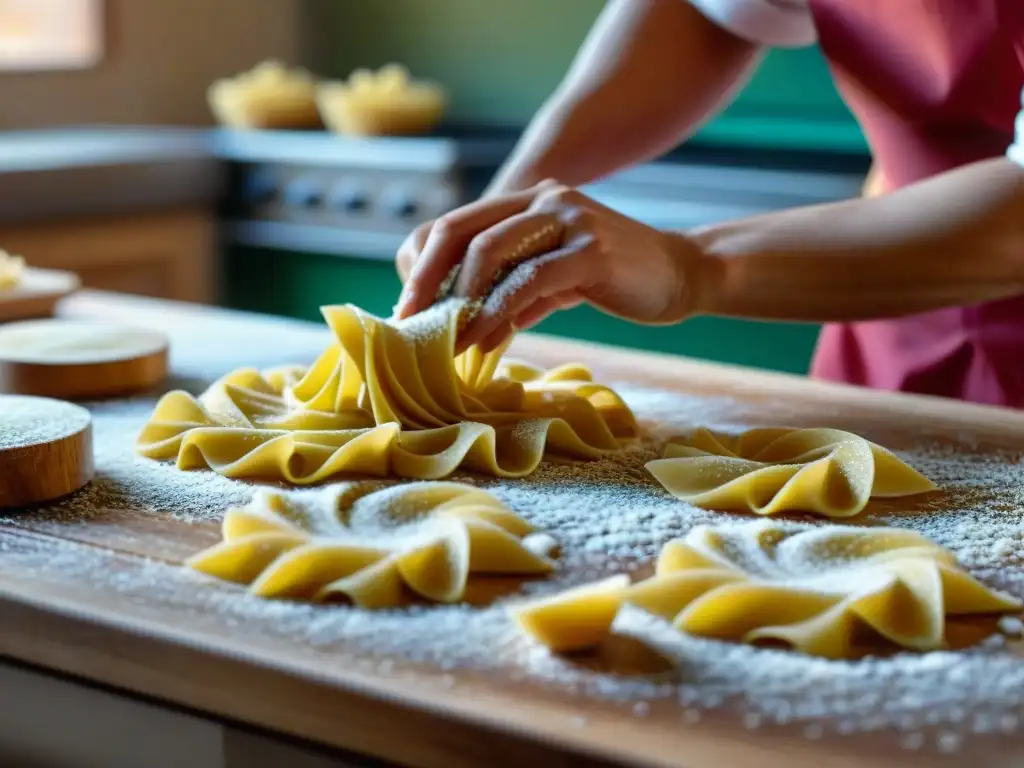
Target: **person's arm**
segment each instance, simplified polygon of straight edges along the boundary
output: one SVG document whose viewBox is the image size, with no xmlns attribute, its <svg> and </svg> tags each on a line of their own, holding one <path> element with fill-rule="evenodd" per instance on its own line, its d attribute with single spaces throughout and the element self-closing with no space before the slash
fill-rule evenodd
<svg viewBox="0 0 1024 768">
<path fill-rule="evenodd" d="M 491 183 L 484 197 L 526 189 L 551 178 L 570 186 L 580 186 L 631 165 L 654 158 L 675 146 L 718 110 L 753 71 L 762 48 L 709 19 L 698 7 L 715 3 L 693 3 L 686 0 L 611 0 L 591 31 L 564 80 L 530 124 L 513 153 Z"/>
<path fill-rule="evenodd" d="M 972 164 L 882 196 L 799 209 L 708 227 L 681 235 L 701 252 L 690 277 L 694 313 L 803 321 L 848 321 L 899 316 L 950 306 L 965 305 L 1024 294 L 1024 168 L 1013 160 L 1014 149 L 1008 157 Z"/>
</svg>

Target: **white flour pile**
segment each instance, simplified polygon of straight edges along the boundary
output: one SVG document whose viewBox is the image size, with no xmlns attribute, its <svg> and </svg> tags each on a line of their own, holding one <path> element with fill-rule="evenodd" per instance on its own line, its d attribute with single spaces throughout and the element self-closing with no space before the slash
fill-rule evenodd
<svg viewBox="0 0 1024 768">
<path fill-rule="evenodd" d="M 92 583 L 118 592 L 144 616 L 159 605 L 186 609 L 197 625 L 247 637 L 284 637 L 315 655 L 330 651 L 327 667 L 368 669 L 382 675 L 400 675 L 408 662 L 430 665 L 451 685 L 455 668 L 499 673 L 505 678 L 522 679 L 582 697 L 592 697 L 620 704 L 625 716 L 644 718 L 656 707 L 672 706 L 682 722 L 696 722 L 712 710 L 727 709 L 748 728 L 787 726 L 800 728 L 806 737 L 888 731 L 907 749 L 960 750 L 973 739 L 1017 731 L 1024 714 L 1024 665 L 999 634 L 968 651 L 899 655 L 853 662 L 833 662 L 791 653 L 684 637 L 635 610 L 622 613 L 621 630 L 642 636 L 681 664 L 676 671 L 651 676 L 604 673 L 547 652 L 516 632 L 500 603 L 484 608 L 429 606 L 383 612 L 258 600 L 237 589 L 163 563 L 107 553 L 95 547 L 27 538 L 5 544 L 0 573 L 34 572 L 34 578 L 63 583 Z M 737 517 L 699 510 L 673 499 L 644 472 L 643 463 L 655 455 L 648 444 L 596 463 L 546 464 L 529 479 L 514 481 L 462 476 L 452 478 L 490 489 L 523 516 L 558 538 L 563 550 L 559 572 L 551 579 L 525 583 L 519 594 L 541 594 L 650 561 L 662 545 L 697 524 L 734 521 Z M 989 583 L 1024 598 L 1024 483 L 1015 456 L 992 454 L 977 456 L 934 445 L 901 454 L 946 491 L 926 504 L 879 509 L 869 522 L 913 528 L 954 551 L 969 570 Z M 99 479 L 78 497 L 37 515 L 63 523 L 85 522 L 97 508 L 162 512 L 187 521 L 216 518 L 228 505 L 245 503 L 253 487 L 206 471 L 186 473 L 133 455 L 132 443 L 153 405 L 152 399 L 93 407 Z M 616 384 L 650 433 L 660 436 L 701 426 L 728 429 L 742 426 L 742 407 L 727 400 L 694 398 Z"/>
</svg>

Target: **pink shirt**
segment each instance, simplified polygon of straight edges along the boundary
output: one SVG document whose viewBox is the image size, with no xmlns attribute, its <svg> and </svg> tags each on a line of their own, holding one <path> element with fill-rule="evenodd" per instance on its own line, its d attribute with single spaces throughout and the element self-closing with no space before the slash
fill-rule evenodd
<svg viewBox="0 0 1024 768">
<path fill-rule="evenodd" d="M 873 149 L 883 193 L 962 165 L 1002 155 L 1024 165 L 1024 0 L 688 0 L 712 20 L 740 36 L 766 46 L 794 47 L 820 43 L 842 96 L 857 117 Z M 1024 297 L 942 310 L 891 320 L 825 325 L 810 372 L 817 377 L 878 388 L 954 397 L 986 403 L 1024 408 Z"/>
</svg>

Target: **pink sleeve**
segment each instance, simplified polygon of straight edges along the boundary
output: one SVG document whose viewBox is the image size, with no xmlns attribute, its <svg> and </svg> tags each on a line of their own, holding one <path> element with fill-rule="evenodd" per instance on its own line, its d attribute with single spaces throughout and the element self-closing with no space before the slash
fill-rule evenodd
<svg viewBox="0 0 1024 768">
<path fill-rule="evenodd" d="M 1021 165 L 1024 165 L 1024 108 L 1018 113 L 1015 124 L 1015 138 L 1014 142 L 1010 147 L 1007 153 L 1008 157 Z M 1022 93 L 1022 107 L 1024 107 L 1024 93 Z"/>
<path fill-rule="evenodd" d="M 811 45 L 816 42 L 817 36 L 807 0 L 687 0 L 710 20 L 740 37 L 761 45 L 776 47 L 802 47 Z"/>
</svg>

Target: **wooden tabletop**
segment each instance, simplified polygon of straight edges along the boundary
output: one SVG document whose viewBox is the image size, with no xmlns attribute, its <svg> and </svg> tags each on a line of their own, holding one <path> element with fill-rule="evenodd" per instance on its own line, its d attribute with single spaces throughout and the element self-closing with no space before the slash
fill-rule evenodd
<svg viewBox="0 0 1024 768">
<path fill-rule="evenodd" d="M 870 757 L 889 765 L 951 764 L 925 751 L 893 753 L 891 743 L 875 737 L 806 739 L 801 731 L 783 728 L 745 729 L 733 717 L 710 715 L 693 724 L 681 720 L 676 702 L 660 702 L 644 717 L 624 716 L 622 707 L 488 674 L 456 673 L 421 667 L 402 675 L 379 673 L 379 666 L 351 654 L 342 666 L 333 647 L 305 647 L 300 654 L 286 632 L 245 631 L 231 615 L 199 610 L 167 589 L 146 600 L 132 599 L 109 578 L 41 579 L 44 569 L 62 567 L 60 559 L 32 561 L 25 551 L 47 552 L 48 540 L 68 540 L 110 555 L 110 570 L 142 571 L 155 561 L 178 562 L 199 544 L 217 540 L 215 527 L 172 520 L 152 510 L 108 509 L 88 520 L 23 518 L 0 525 L 0 655 L 219 717 L 402 764 L 421 766 L 548 766 L 612 764 L 646 766 L 861 766 Z M 514 355 L 548 366 L 574 360 L 591 366 L 599 378 L 742 402 L 750 413 L 770 413 L 782 403 L 806 425 L 827 425 L 867 431 L 948 434 L 1007 448 L 1024 448 L 1024 414 L 948 401 L 867 391 L 780 375 L 525 334 L 515 341 Z M 162 331 L 171 336 L 171 386 L 200 389 L 209 369 L 311 361 L 329 338 L 319 325 L 169 302 L 84 291 L 62 303 L 61 316 L 121 321 Z M 1024 740 L 1008 737 L 982 741 L 969 753 L 972 765 L 1013 765 L 1024 759 Z M 252 338 L 261 340 L 254 354 Z"/>
</svg>

